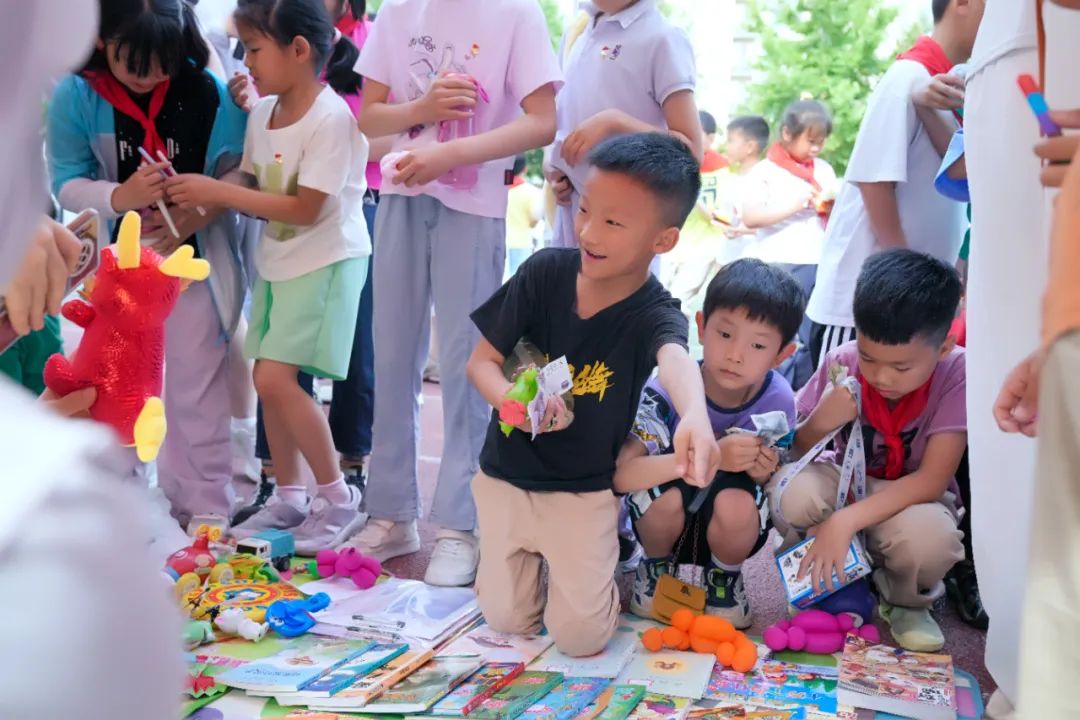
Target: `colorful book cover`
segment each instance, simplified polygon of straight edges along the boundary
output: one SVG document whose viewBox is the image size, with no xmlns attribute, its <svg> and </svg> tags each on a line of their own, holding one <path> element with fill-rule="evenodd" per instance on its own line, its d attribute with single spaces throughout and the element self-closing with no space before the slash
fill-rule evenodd
<svg viewBox="0 0 1080 720">
<path fill-rule="evenodd" d="M 481 625 L 447 646 L 439 652 L 439 656 L 465 655 L 480 655 L 491 663 L 523 663 L 527 666 L 554 643 L 549 635 L 513 635 L 496 632 L 486 625 Z"/>
<path fill-rule="evenodd" d="M 345 664 L 325 674 L 296 694 L 298 699 L 311 699 L 331 697 L 385 665 L 408 650 L 408 644 L 387 644 L 373 643 L 359 655 Z"/>
<path fill-rule="evenodd" d="M 552 691 L 565 678 L 560 672 L 526 671 L 485 701 L 469 714 L 469 718 L 476 720 L 514 720 L 529 707 Z"/>
<path fill-rule="evenodd" d="M 609 680 L 598 678 L 565 678 L 562 683 L 555 687 L 549 694 L 533 704 L 520 716 L 518 720 L 571 720 L 579 714 L 591 703 L 611 684 Z"/>
<path fill-rule="evenodd" d="M 241 638 L 230 638 L 199 647 L 195 651 L 186 654 L 187 663 L 198 663 L 229 668 L 242 666 L 249 663 L 273 657 L 299 642 L 301 638 L 287 639 L 271 633 L 255 644 Z"/>
<path fill-rule="evenodd" d="M 689 710 L 692 701 L 688 698 L 671 697 L 647 693 L 628 718 L 632 720 L 683 720 Z"/>
<path fill-rule="evenodd" d="M 349 661 L 369 647 L 369 642 L 344 640 L 313 636 L 304 636 L 294 645 L 272 657 L 250 663 L 240 667 L 232 668 L 218 677 L 219 682 L 234 688 L 258 691 L 295 692 L 302 689 L 325 673 Z"/>
<path fill-rule="evenodd" d="M 957 709 L 953 664 L 950 656 L 914 653 L 882 645 L 875 645 L 852 634 L 847 636 L 840 666 L 838 701 L 857 708 L 870 709 L 922 720 L 954 720 Z"/>
<path fill-rule="evenodd" d="M 433 716 L 444 717 L 464 717 L 483 702 L 507 685 L 524 671 L 524 663 L 491 663 L 480 669 L 450 693 L 435 704 L 427 713 Z"/>
<path fill-rule="evenodd" d="M 645 686 L 650 693 L 667 696 L 700 699 L 704 696 L 716 663 L 715 657 L 707 654 L 672 651 L 636 654 L 619 676 L 617 682 L 621 684 L 638 685 Z"/>
<path fill-rule="evenodd" d="M 377 699 L 364 707 L 364 713 L 383 714 L 408 714 L 425 712 L 475 672 L 483 662 L 478 656 L 459 656 L 444 658 L 435 658 L 390 688 Z M 309 706 L 313 709 L 325 709 L 319 701 L 313 701 Z"/>
<path fill-rule="evenodd" d="M 647 689 L 640 685 L 625 685 L 621 684 L 613 686 L 613 693 L 605 708 L 596 716 L 596 720 L 626 720 L 647 694 Z"/>
<path fill-rule="evenodd" d="M 838 673 L 837 667 L 802 665 L 778 660 L 771 660 L 761 663 L 754 671 L 744 674 L 716 665 L 704 695 L 706 699 L 721 701 L 752 702 L 778 706 L 797 705 L 805 707 L 810 711 L 834 715 L 837 711 L 837 700 L 836 696 Z"/>
<path fill-rule="evenodd" d="M 561 673 L 565 676 L 571 677 L 616 678 L 633 656 L 639 637 L 638 633 L 632 626 L 620 625 L 607 647 L 599 654 L 585 658 L 574 658 L 561 653 L 556 647 L 552 647 L 540 656 L 530 668 L 536 670 Z"/>
<path fill-rule="evenodd" d="M 325 709 L 344 710 L 363 708 L 408 676 L 415 672 L 433 658 L 433 651 L 429 649 L 422 651 L 408 651 L 398 656 L 380 668 L 361 678 L 348 687 L 332 696 L 318 701 L 320 707 Z M 313 699 L 305 699 L 302 704 L 310 704 Z M 296 702 L 286 697 L 286 702 Z"/>
</svg>

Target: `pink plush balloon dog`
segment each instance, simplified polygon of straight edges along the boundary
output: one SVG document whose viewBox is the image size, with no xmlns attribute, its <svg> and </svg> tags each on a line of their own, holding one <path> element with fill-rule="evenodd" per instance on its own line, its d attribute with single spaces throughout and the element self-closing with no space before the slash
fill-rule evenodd
<svg viewBox="0 0 1080 720">
<path fill-rule="evenodd" d="M 808 652 L 814 654 L 831 654 L 842 650 L 846 633 L 852 632 L 873 643 L 880 642 L 880 635 L 876 627 L 870 624 L 865 624 L 856 629 L 852 617 L 846 613 L 835 615 L 822 611 L 811 609 L 800 613 L 790 620 L 785 620 L 768 627 L 763 634 L 763 640 L 768 647 L 775 651 L 787 650 Z"/>
<path fill-rule="evenodd" d="M 316 564 L 319 577 L 324 578 L 337 576 L 350 578 L 359 589 L 368 589 L 374 586 L 382 571 L 381 563 L 375 558 L 363 555 L 354 548 L 345 548 L 339 553 L 332 550 L 322 550 L 316 556 Z"/>
</svg>

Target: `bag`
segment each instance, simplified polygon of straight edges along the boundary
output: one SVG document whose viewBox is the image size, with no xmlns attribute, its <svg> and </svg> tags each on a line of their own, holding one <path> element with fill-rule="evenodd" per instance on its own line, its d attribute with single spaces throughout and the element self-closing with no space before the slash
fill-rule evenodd
<svg viewBox="0 0 1080 720">
<path fill-rule="evenodd" d="M 653 617 L 670 626 L 673 615 L 679 610 L 685 608 L 697 614 L 703 613 L 706 605 L 706 592 L 704 588 L 678 578 L 678 562 L 681 555 L 683 546 L 689 534 L 693 534 L 693 552 L 692 565 L 697 566 L 698 539 L 700 523 L 695 513 L 693 522 L 687 524 L 674 551 L 674 574 L 665 574 L 658 579 L 653 601 Z"/>
</svg>

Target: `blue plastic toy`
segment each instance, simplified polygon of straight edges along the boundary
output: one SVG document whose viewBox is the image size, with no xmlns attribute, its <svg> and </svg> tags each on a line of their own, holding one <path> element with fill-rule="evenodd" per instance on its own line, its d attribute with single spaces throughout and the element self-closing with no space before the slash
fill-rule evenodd
<svg viewBox="0 0 1080 720">
<path fill-rule="evenodd" d="M 317 622 L 310 614 L 327 608 L 330 603 L 330 597 L 325 593 L 318 593 L 308 598 L 301 600 L 280 600 L 271 604 L 266 612 L 266 621 L 272 629 L 280 635 L 287 638 L 297 637 L 309 631 Z"/>
</svg>

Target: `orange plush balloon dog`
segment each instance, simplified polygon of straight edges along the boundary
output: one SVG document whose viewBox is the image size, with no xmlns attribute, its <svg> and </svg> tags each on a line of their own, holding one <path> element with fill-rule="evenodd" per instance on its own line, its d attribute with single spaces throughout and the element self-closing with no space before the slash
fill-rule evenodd
<svg viewBox="0 0 1080 720">
<path fill-rule="evenodd" d="M 757 646 L 742 633 L 736 630 L 731 623 L 724 619 L 707 615 L 695 615 L 690 609 L 677 610 L 672 617 L 672 625 L 663 629 L 651 628 L 642 634 L 642 645 L 651 652 L 658 652 L 664 649 L 689 650 L 700 653 L 713 654 L 722 665 L 739 672 L 750 672 L 757 660 Z"/>
</svg>

